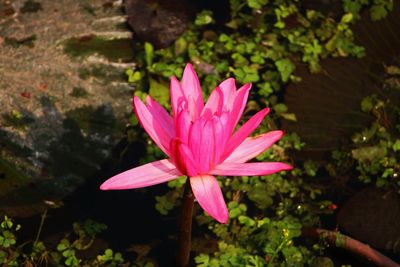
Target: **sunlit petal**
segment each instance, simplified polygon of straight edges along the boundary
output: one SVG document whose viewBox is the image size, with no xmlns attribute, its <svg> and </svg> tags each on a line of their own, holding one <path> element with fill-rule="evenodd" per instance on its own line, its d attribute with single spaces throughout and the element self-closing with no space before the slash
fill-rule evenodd
<svg viewBox="0 0 400 267">
<path fill-rule="evenodd" d="M 191 121 L 190 116 L 187 110 L 183 109 L 182 109 L 176 117 L 175 124 L 176 137 L 183 141 L 181 142 L 188 143 L 189 133 L 191 126 Z"/>
<path fill-rule="evenodd" d="M 243 113 L 247 100 L 249 93 L 250 88 L 251 90 L 251 84 L 246 84 L 240 88 L 235 94 L 235 98 L 233 102 L 232 110 L 230 112 L 228 128 L 229 133 L 232 133 L 236 126 L 239 120 Z"/>
<path fill-rule="evenodd" d="M 189 112 L 193 120 L 197 119 L 201 113 L 203 109 L 204 103 L 203 99 L 199 80 L 191 64 L 187 64 L 184 71 L 181 83 L 182 91 L 186 98 L 188 102 L 188 106 Z"/>
<path fill-rule="evenodd" d="M 165 131 L 167 131 L 168 136 L 172 136 L 171 137 L 175 135 L 174 127 L 172 118 L 164 108 L 150 97 L 151 96 L 147 96 L 146 101 L 149 112 L 157 119 Z"/>
<path fill-rule="evenodd" d="M 217 87 L 217 88 L 213 90 L 205 106 L 204 106 L 201 116 L 206 115 L 206 117 L 210 117 L 215 113 L 219 115 L 221 113 L 223 106 L 224 96 L 220 88 Z"/>
<path fill-rule="evenodd" d="M 198 162 L 202 155 L 200 155 L 201 148 L 202 142 L 202 133 L 205 122 L 205 121 L 202 117 L 194 122 L 193 123 L 190 130 L 189 134 L 188 145 L 194 156 L 196 161 Z"/>
<path fill-rule="evenodd" d="M 172 110 L 174 117 L 177 116 L 179 107 L 182 102 L 187 102 L 186 98 L 183 93 L 182 90 L 180 82 L 175 78 L 177 77 L 171 77 L 170 84 L 170 94 L 171 104 Z"/>
<path fill-rule="evenodd" d="M 209 120 L 205 122 L 205 123 L 202 130 L 202 134 L 200 148 L 199 156 L 197 157 L 200 168 L 200 173 L 207 173 L 209 170 L 211 165 L 213 165 L 215 148 L 215 143 L 214 132 L 213 121 Z"/>
<path fill-rule="evenodd" d="M 221 159 L 224 148 L 227 141 L 224 125 L 220 117 L 213 117 L 212 120 L 213 127 L 213 131 L 214 137 L 213 135 L 214 143 L 214 153 L 213 166 L 221 162 Z"/>
<path fill-rule="evenodd" d="M 283 136 L 283 131 L 276 130 L 278 131 L 273 131 L 254 137 L 250 137 L 245 139 L 223 162 L 230 162 L 243 163 L 248 161 L 262 153 L 271 146 Z"/>
<path fill-rule="evenodd" d="M 211 217 L 215 218 L 218 222 L 222 223 L 226 223 L 228 219 L 228 210 L 224 200 L 222 192 L 217 181 L 214 176 L 208 175 L 200 175 L 198 176 L 190 177 L 190 181 L 192 190 L 195 197 L 199 204 Z"/>
<path fill-rule="evenodd" d="M 232 110 L 233 102 L 235 98 L 235 94 L 236 90 L 235 80 L 233 78 L 229 78 L 225 80 L 217 87 L 219 87 L 223 94 L 223 106 L 226 111 L 231 110 Z"/>
<path fill-rule="evenodd" d="M 165 159 L 158 161 L 152 162 L 123 172 L 114 176 L 103 183 L 100 188 L 102 190 L 116 190 L 138 188 L 149 186 L 169 181 L 174 179 L 177 177 L 182 175 L 170 161 L 170 160 Z"/>
<path fill-rule="evenodd" d="M 170 135 L 171 132 L 165 129 L 160 121 L 159 122 L 158 113 L 151 113 L 149 110 L 138 97 L 134 97 L 134 102 L 135 112 L 141 124 L 146 131 L 152 139 L 163 152 L 170 156 L 169 146 L 173 136 Z"/>
<path fill-rule="evenodd" d="M 227 146 L 224 152 L 224 157 L 225 157 L 229 156 L 232 152 L 237 147 L 256 129 L 260 124 L 266 115 L 268 114 L 269 110 L 268 108 L 264 108 L 264 109 L 258 112 L 253 116 L 244 124 L 237 130 L 229 140 L 227 144 Z"/>
</svg>

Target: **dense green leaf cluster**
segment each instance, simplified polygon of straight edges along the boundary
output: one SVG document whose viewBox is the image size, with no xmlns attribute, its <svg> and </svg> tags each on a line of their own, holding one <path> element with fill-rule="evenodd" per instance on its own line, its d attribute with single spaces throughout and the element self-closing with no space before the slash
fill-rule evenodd
<svg viewBox="0 0 400 267">
<path fill-rule="evenodd" d="M 252 82 L 258 97 L 265 97 L 270 96 L 281 90 L 284 85 L 289 82 L 295 82 L 299 80 L 294 73 L 296 64 L 303 63 L 307 64 L 312 72 L 320 72 L 320 59 L 328 56 L 343 57 L 350 56 L 363 57 L 364 49 L 354 43 L 353 36 L 350 25 L 359 18 L 359 14 L 364 6 L 370 7 L 372 16 L 377 17 L 385 15 L 392 7 L 391 1 L 379 0 L 343 0 L 343 13 L 334 15 L 340 19 L 335 19 L 309 7 L 300 1 L 286 0 L 273 1 L 255 0 L 250 1 L 230 0 L 230 7 L 229 20 L 221 21 L 209 10 L 204 10 L 198 14 L 193 24 L 189 26 L 187 31 L 168 48 L 156 50 L 148 43 L 139 46 L 136 58 L 138 65 L 137 70 L 128 70 L 129 81 L 138 85 L 139 90 L 136 94 L 141 95 L 145 88 L 152 88 L 151 83 L 157 82 L 167 91 L 167 80 L 173 75 L 180 76 L 185 62 L 193 62 L 197 67 L 205 88 L 211 89 L 216 85 L 216 81 L 220 81 L 227 77 L 235 76 L 239 83 Z M 273 97 L 269 100 L 263 99 L 265 103 L 275 103 L 277 99 Z M 161 101 L 167 106 L 167 101 Z"/>
</svg>

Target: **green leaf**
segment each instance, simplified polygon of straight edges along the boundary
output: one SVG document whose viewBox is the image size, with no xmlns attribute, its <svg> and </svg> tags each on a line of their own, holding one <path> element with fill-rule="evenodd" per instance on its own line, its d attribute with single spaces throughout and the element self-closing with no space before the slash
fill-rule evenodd
<svg viewBox="0 0 400 267">
<path fill-rule="evenodd" d="M 354 15 L 358 15 L 362 7 L 363 6 L 368 4 L 369 2 L 369 0 L 343 0 L 343 8 L 346 13 L 350 12 L 351 13 Z"/>
<path fill-rule="evenodd" d="M 286 120 L 296 122 L 297 120 L 297 118 L 295 114 L 293 113 L 281 113 L 280 116 Z"/>
<path fill-rule="evenodd" d="M 373 146 L 365 147 L 354 149 L 351 151 L 352 155 L 353 158 L 362 162 L 370 162 L 382 159 L 387 153 L 386 148 L 378 145 L 377 146 Z"/>
<path fill-rule="evenodd" d="M 397 139 L 393 145 L 392 147 L 393 151 L 398 152 L 396 151 L 400 151 L 400 139 Z"/>
<path fill-rule="evenodd" d="M 195 25 L 201 26 L 213 23 L 213 20 L 212 15 L 213 15 L 212 11 L 208 10 L 204 10 L 198 14 L 195 20 Z"/>
<path fill-rule="evenodd" d="M 274 104 L 273 108 L 278 114 L 287 112 L 288 110 L 287 106 L 286 105 L 282 103 L 279 103 L 275 105 Z"/>
<path fill-rule="evenodd" d="M 168 187 L 173 188 L 179 188 L 183 187 L 184 184 L 185 186 L 186 180 L 186 176 L 181 176 L 177 178 L 168 182 Z"/>
<path fill-rule="evenodd" d="M 130 83 L 134 83 L 140 81 L 142 79 L 142 75 L 140 71 L 133 71 L 132 69 L 128 69 L 125 73 L 127 74 L 128 78 L 128 82 Z"/>
<path fill-rule="evenodd" d="M 171 209 L 172 210 L 174 207 L 174 203 L 170 201 L 170 200 L 167 195 L 163 196 L 157 196 L 155 197 L 156 201 L 156 205 L 155 206 L 158 212 L 159 212 L 164 215 L 167 215 Z"/>
<path fill-rule="evenodd" d="M 254 68 L 247 66 L 242 66 L 244 67 L 237 68 L 234 70 L 234 74 L 238 80 L 242 82 L 243 83 L 255 82 L 259 81 L 260 78 L 258 74 L 258 70 Z"/>
<path fill-rule="evenodd" d="M 268 2 L 268 0 L 247 0 L 247 3 L 250 8 L 255 9 L 260 9 L 262 6 L 267 4 Z"/>
<path fill-rule="evenodd" d="M 154 48 L 152 44 L 148 42 L 145 42 L 144 46 L 145 52 L 145 58 L 147 66 L 151 66 L 153 62 L 154 54 Z"/>
<path fill-rule="evenodd" d="M 79 262 L 77 258 L 74 256 L 70 256 L 72 257 L 68 257 L 65 261 L 65 264 L 68 266 L 77 266 Z"/>
<path fill-rule="evenodd" d="M 0 264 L 2 264 L 6 262 L 7 262 L 8 255 L 5 251 L 1 250 L 0 251 Z"/>
<path fill-rule="evenodd" d="M 168 107 L 169 105 L 169 89 L 168 85 L 159 82 L 153 79 L 150 79 L 150 84 L 149 95 L 153 98 L 159 103 L 165 107 Z"/>
<path fill-rule="evenodd" d="M 60 243 L 57 246 L 57 251 L 63 251 L 67 249 L 70 245 L 69 241 L 66 239 L 62 239 Z"/>
<path fill-rule="evenodd" d="M 232 201 L 228 203 L 229 217 L 230 218 L 235 218 L 239 216 L 240 215 L 244 214 L 247 209 L 246 205 L 245 205 L 241 203 L 240 204 L 234 201 Z"/>
<path fill-rule="evenodd" d="M 182 36 L 175 41 L 175 55 L 178 56 L 179 56 L 185 53 L 187 50 L 188 43 L 187 42 Z"/>
<path fill-rule="evenodd" d="M 250 227 L 255 226 L 256 222 L 252 219 L 249 217 L 242 215 L 241 214 L 238 218 L 239 222 L 242 224 L 248 226 L 246 227 Z"/>
<path fill-rule="evenodd" d="M 201 254 L 195 257 L 195 263 L 196 263 L 198 267 L 207 267 L 211 265 L 209 265 L 210 259 L 209 255 L 205 254 Z"/>
<path fill-rule="evenodd" d="M 295 66 L 294 65 L 289 59 L 285 58 L 283 59 L 281 59 L 275 62 L 275 64 L 281 76 L 281 78 L 283 82 L 287 82 L 289 80 L 290 76 L 293 72 L 295 70 Z"/>
<path fill-rule="evenodd" d="M 374 107 L 377 101 L 377 99 L 376 95 L 372 95 L 374 96 L 369 96 L 364 98 L 361 103 L 361 110 L 364 112 L 370 112 Z"/>
<path fill-rule="evenodd" d="M 259 64 L 264 64 L 265 62 L 265 60 L 263 56 L 259 53 L 256 53 L 250 57 L 251 62 Z"/>
<path fill-rule="evenodd" d="M 316 176 L 317 170 L 318 172 L 318 167 L 319 167 L 316 162 L 308 160 L 305 162 L 304 163 L 304 169 L 307 174 L 312 177 Z"/>
<path fill-rule="evenodd" d="M 350 23 L 353 19 L 353 15 L 352 13 L 348 13 L 344 15 L 343 15 L 341 19 L 341 22 L 344 23 Z"/>
<path fill-rule="evenodd" d="M 388 10 L 392 10 L 392 5 L 394 4 L 390 1 L 386 2 L 383 2 L 378 4 L 371 7 L 370 12 L 371 19 L 375 21 L 379 20 L 387 16 L 388 12 Z"/>
</svg>

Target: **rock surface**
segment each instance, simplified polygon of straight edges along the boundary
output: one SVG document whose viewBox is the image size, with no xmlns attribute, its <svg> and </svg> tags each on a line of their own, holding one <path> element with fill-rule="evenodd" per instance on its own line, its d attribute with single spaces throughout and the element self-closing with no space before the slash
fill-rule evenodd
<svg viewBox="0 0 400 267">
<path fill-rule="evenodd" d="M 369 187 L 359 192 L 350 199 L 341 209 L 338 215 L 338 222 L 341 228 L 342 228 L 353 237 L 379 249 L 383 249 L 398 253 L 400 252 L 400 229 L 399 225 L 400 211 L 400 197 L 394 190 L 384 191 L 373 187 Z"/>
<path fill-rule="evenodd" d="M 144 42 L 146 41 L 151 43 L 158 48 L 163 48 L 168 46 L 180 36 L 186 29 L 187 25 L 190 20 L 191 14 L 193 13 L 189 5 L 189 1 L 185 0 L 153 0 L 149 1 L 135 0 L 127 0 L 125 3 L 125 11 L 128 17 L 128 22 L 140 40 Z"/>
<path fill-rule="evenodd" d="M 59 200 L 73 191 L 100 168 L 100 164 L 109 156 L 111 149 L 124 133 L 125 127 L 132 109 L 130 103 L 133 89 L 127 84 L 124 73 L 127 68 L 133 68 L 134 64 L 128 62 L 132 59 L 131 34 L 127 28 L 123 29 L 122 3 L 117 1 L 59 1 L 45 0 L 39 2 L 10 0 L 8 6 L 2 5 L 1 12 L 13 9 L 15 13 L 0 18 L 0 206 L 0 210 L 12 216 L 29 216 L 44 209 L 48 204 Z M 82 46 L 86 49 L 84 54 L 79 52 Z M 98 42 L 105 44 L 99 46 L 106 49 L 99 50 Z"/>
</svg>

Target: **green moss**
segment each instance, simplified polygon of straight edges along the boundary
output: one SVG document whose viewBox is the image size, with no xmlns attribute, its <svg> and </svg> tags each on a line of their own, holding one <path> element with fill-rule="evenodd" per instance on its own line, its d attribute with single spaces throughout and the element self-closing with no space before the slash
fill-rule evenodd
<svg viewBox="0 0 400 267">
<path fill-rule="evenodd" d="M 120 61 L 125 62 L 131 60 L 133 57 L 133 50 L 131 44 L 131 40 L 127 38 L 113 39 L 108 39 L 100 37 L 93 35 L 86 35 L 88 36 L 76 37 L 67 40 L 64 45 L 64 52 L 69 55 L 73 57 L 87 57 L 94 54 L 98 54 L 106 58 L 111 61 L 116 62 Z"/>
<path fill-rule="evenodd" d="M 88 96 L 88 93 L 84 88 L 80 87 L 74 87 L 72 92 L 70 94 L 71 96 L 79 98 L 86 97 Z"/>
<path fill-rule="evenodd" d="M 34 33 L 33 35 L 19 39 L 11 37 L 7 37 L 4 39 L 5 43 L 6 44 L 10 45 L 15 48 L 17 48 L 23 45 L 24 46 L 28 46 L 26 47 L 33 48 L 34 46 L 34 41 L 38 40 L 37 39 L 37 37 Z"/>
</svg>

